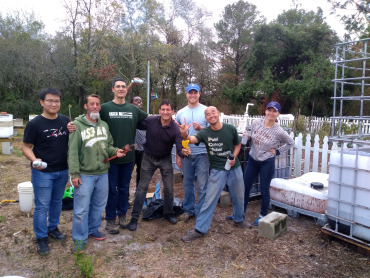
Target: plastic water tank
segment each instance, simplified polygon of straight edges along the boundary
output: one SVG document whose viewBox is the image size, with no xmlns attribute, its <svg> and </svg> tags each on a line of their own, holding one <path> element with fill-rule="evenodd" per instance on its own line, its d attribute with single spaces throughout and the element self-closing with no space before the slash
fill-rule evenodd
<svg viewBox="0 0 370 278">
<path fill-rule="evenodd" d="M 0 138 L 8 138 L 12 136 L 13 136 L 14 129 L 13 128 L 13 116 L 12 114 L 8 114 L 5 112 L 1 112 L 0 115 Z"/>
<path fill-rule="evenodd" d="M 328 205 L 327 211 L 329 222 L 333 226 L 337 222 L 339 223 L 338 228 L 341 233 L 349 234 L 352 226 L 352 235 L 363 240 L 370 241 L 370 170 L 370 148 L 361 148 L 357 154 L 355 150 L 349 150 L 333 152 L 330 154 L 329 174 Z"/>
</svg>

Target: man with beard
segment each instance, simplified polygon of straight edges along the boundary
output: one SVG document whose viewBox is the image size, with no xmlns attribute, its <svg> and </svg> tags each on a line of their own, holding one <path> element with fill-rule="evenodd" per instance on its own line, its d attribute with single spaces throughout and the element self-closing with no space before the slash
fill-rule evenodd
<svg viewBox="0 0 370 278">
<path fill-rule="evenodd" d="M 72 183 L 75 187 L 74 194 L 73 224 L 72 235 L 74 242 L 74 253 L 82 253 L 89 237 L 98 240 L 105 240 L 105 235 L 99 231 L 102 213 L 106 205 L 108 196 L 108 171 L 110 163 L 104 161 L 114 155 L 121 157 L 125 155 L 124 150 L 113 147 L 113 139 L 109 131 L 108 124 L 99 119 L 99 112 L 101 108 L 99 95 L 92 94 L 86 97 L 84 107 L 87 111 L 87 115 L 82 115 L 75 119 L 74 124 L 77 128 L 76 131 L 70 134 L 68 158 L 68 162 Z"/>
</svg>

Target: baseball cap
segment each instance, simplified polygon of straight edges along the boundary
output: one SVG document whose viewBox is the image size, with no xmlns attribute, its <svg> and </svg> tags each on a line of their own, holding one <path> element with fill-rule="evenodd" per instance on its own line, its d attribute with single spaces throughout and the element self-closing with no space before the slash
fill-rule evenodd
<svg viewBox="0 0 370 278">
<path fill-rule="evenodd" d="M 186 93 L 187 93 L 191 90 L 197 90 L 195 91 L 200 92 L 200 89 L 198 85 L 196 84 L 192 84 L 194 83 L 190 84 L 187 86 Z"/>
<path fill-rule="evenodd" d="M 266 107 L 266 110 L 271 107 L 278 111 L 280 114 L 281 110 L 281 107 L 279 103 L 275 101 L 272 101 L 268 103 Z"/>
</svg>

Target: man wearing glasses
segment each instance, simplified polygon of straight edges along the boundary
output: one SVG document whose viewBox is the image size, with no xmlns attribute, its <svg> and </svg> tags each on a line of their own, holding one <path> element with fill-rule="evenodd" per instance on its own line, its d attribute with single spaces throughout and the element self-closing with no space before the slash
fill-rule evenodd
<svg viewBox="0 0 370 278">
<path fill-rule="evenodd" d="M 68 178 L 68 168 L 67 159 L 69 134 L 67 128 L 69 118 L 58 113 L 60 109 L 62 95 L 58 90 L 51 88 L 47 88 L 40 91 L 39 100 L 43 110 L 42 114 L 31 120 L 26 126 L 24 133 L 22 148 L 23 155 L 31 161 L 31 180 L 33 187 L 35 202 L 35 207 L 33 217 L 33 226 L 37 241 L 37 250 L 38 254 L 44 256 L 50 253 L 48 242 L 49 237 L 57 241 L 62 241 L 67 238 L 58 229 L 59 220 L 62 208 L 62 200 Z"/>
</svg>

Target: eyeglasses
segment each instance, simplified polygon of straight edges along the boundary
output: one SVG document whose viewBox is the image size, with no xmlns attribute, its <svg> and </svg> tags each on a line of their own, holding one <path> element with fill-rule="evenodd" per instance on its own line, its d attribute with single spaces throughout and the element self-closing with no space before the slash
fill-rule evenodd
<svg viewBox="0 0 370 278">
<path fill-rule="evenodd" d="M 56 104 L 60 104 L 60 100 L 54 100 L 48 99 L 43 101 L 47 102 L 49 104 L 54 104 L 52 103 Z"/>
</svg>

